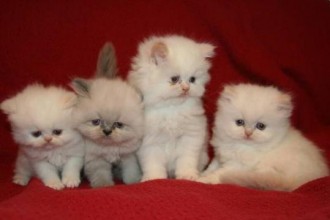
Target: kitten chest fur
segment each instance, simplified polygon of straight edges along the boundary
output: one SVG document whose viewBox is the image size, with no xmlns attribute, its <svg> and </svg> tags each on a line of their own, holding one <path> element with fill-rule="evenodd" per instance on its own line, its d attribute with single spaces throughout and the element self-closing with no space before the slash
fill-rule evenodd
<svg viewBox="0 0 330 220">
<path fill-rule="evenodd" d="M 180 140 L 186 136 L 206 136 L 206 118 L 200 100 L 189 99 L 179 105 L 175 105 L 157 108 L 158 107 L 150 107 L 146 109 L 145 115 L 146 125 L 145 129 L 144 146 L 149 146 L 153 148 L 160 148 L 164 152 L 169 164 L 175 165 L 174 162 L 184 149 L 180 149 L 177 144 Z M 183 148 L 182 144 L 180 147 Z"/>
</svg>

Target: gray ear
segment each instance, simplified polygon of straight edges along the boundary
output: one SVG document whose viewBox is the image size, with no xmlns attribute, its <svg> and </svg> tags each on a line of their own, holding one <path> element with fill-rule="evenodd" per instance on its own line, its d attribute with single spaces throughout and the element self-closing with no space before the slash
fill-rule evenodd
<svg viewBox="0 0 330 220">
<path fill-rule="evenodd" d="M 80 96 L 85 97 L 89 97 L 89 95 L 90 83 L 86 80 L 79 78 L 75 78 L 71 83 L 70 85 L 76 93 Z"/>
<path fill-rule="evenodd" d="M 106 42 L 99 52 L 99 55 L 97 63 L 96 73 L 96 77 L 98 77 L 115 78 L 117 75 L 117 63 L 115 51 L 114 47 L 111 42 Z"/>
</svg>

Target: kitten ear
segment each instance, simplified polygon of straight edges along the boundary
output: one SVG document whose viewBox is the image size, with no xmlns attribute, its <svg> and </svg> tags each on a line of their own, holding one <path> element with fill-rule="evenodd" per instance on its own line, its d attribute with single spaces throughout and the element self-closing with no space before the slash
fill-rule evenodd
<svg viewBox="0 0 330 220">
<path fill-rule="evenodd" d="M 78 78 L 77 78 L 73 80 L 70 85 L 76 93 L 80 96 L 85 97 L 89 97 L 89 95 L 90 83 L 86 80 Z"/>
<path fill-rule="evenodd" d="M 113 44 L 107 41 L 101 49 L 99 53 L 96 70 L 96 77 L 98 77 L 115 78 L 117 75 L 118 70 L 117 67 L 117 63 L 115 51 Z"/>
<path fill-rule="evenodd" d="M 288 94 L 284 93 L 282 93 L 279 98 L 279 102 L 277 108 L 278 111 L 285 117 L 290 117 L 292 113 L 293 109 L 292 97 Z"/>
<path fill-rule="evenodd" d="M 200 43 L 200 47 L 204 58 L 210 58 L 214 57 L 215 53 L 214 51 L 216 47 L 208 43 Z"/>
<path fill-rule="evenodd" d="M 234 86 L 230 85 L 226 85 L 223 90 L 221 94 L 220 101 L 221 102 L 230 103 L 233 98 L 235 95 L 235 91 Z"/>
<path fill-rule="evenodd" d="M 0 109 L 7 115 L 12 114 L 16 112 L 17 105 L 16 107 L 16 102 L 15 98 L 5 99 L 0 105 Z"/>
<path fill-rule="evenodd" d="M 168 49 L 166 45 L 162 42 L 156 42 L 152 47 L 151 52 L 151 56 L 152 62 L 153 62 L 157 65 L 158 65 L 165 62 L 167 58 L 168 54 Z"/>
<path fill-rule="evenodd" d="M 66 108 L 70 108 L 77 104 L 78 100 L 77 97 L 78 96 L 74 93 L 71 92 L 67 94 L 64 98 L 64 105 Z"/>
</svg>

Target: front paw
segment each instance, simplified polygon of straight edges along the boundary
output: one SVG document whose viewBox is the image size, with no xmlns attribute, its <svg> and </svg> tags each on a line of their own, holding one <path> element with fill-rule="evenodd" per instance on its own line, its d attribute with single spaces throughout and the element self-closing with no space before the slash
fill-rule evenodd
<svg viewBox="0 0 330 220">
<path fill-rule="evenodd" d="M 44 184 L 49 187 L 56 190 L 60 190 L 64 188 L 65 187 L 62 182 L 58 179 L 52 179 L 44 181 Z"/>
<path fill-rule="evenodd" d="M 13 183 L 23 186 L 26 186 L 28 183 L 30 179 L 30 177 L 28 176 L 20 175 L 16 174 L 13 178 Z"/>
<path fill-rule="evenodd" d="M 62 182 L 66 187 L 71 188 L 78 187 L 81 181 L 79 175 L 78 177 L 74 176 L 65 176 L 62 178 Z"/>
<path fill-rule="evenodd" d="M 219 176 L 215 175 L 208 175 L 200 177 L 199 178 L 195 180 L 198 182 L 209 184 L 217 184 L 221 183 L 220 178 Z"/>
<path fill-rule="evenodd" d="M 198 179 L 199 176 L 197 171 L 187 171 L 183 172 L 177 172 L 176 175 L 176 179 L 189 180 L 193 181 L 197 179 Z"/>
<path fill-rule="evenodd" d="M 99 176 L 100 177 L 94 177 L 91 181 L 90 179 L 90 184 L 92 188 L 98 188 L 103 187 L 110 186 L 114 185 L 114 183 L 112 179 L 111 178 L 107 178 Z"/>
<path fill-rule="evenodd" d="M 141 182 L 143 182 L 159 179 L 167 179 L 167 176 L 165 175 L 166 176 L 162 175 L 143 175 L 142 180 L 141 178 Z"/>
</svg>

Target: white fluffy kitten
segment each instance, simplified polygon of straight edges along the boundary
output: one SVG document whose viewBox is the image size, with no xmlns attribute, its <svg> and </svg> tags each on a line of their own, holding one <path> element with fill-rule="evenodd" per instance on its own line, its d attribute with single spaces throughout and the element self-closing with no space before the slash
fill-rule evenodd
<svg viewBox="0 0 330 220">
<path fill-rule="evenodd" d="M 132 69 L 129 75 L 129 82 L 140 91 L 143 95 L 145 107 L 145 133 L 142 145 L 138 152 L 139 161 L 142 169 L 143 175 L 142 181 L 172 177 L 179 179 L 187 179 L 191 180 L 196 179 L 208 161 L 207 150 L 207 121 L 205 116 L 201 98 L 205 90 L 205 84 L 209 81 L 210 77 L 208 71 L 211 65 L 207 59 L 214 55 L 214 46 L 207 43 L 198 43 L 185 37 L 173 35 L 172 36 L 156 37 L 150 37 L 140 44 L 138 50 L 138 54 L 133 58 Z"/>
<path fill-rule="evenodd" d="M 254 188 L 290 191 L 311 180 L 328 175 L 328 168 L 326 162 L 317 146 L 307 139 L 297 130 L 290 125 L 290 118 L 293 107 L 290 95 L 284 93 L 273 87 L 269 87 L 247 84 L 226 86 L 218 101 L 218 111 L 216 112 L 215 125 L 213 131 L 213 136 L 211 143 L 214 147 L 216 156 L 206 172 L 205 176 L 200 178 L 199 181 L 212 184 L 221 183 L 230 183 Z"/>
<path fill-rule="evenodd" d="M 75 79 L 72 84 L 73 88 L 79 94 L 79 102 L 75 111 L 75 118 L 77 121 L 79 130 L 86 139 L 86 150 L 84 171 L 92 187 L 100 187 L 114 185 L 112 171 L 115 164 L 121 168 L 121 177 L 124 183 L 132 183 L 140 181 L 141 175 L 136 156 L 134 153 L 140 146 L 143 134 L 143 106 L 141 98 L 135 89 L 119 78 L 115 78 L 117 70 L 114 49 L 111 44 L 106 44 L 100 52 L 97 69 L 97 78 L 92 80 Z"/>
<path fill-rule="evenodd" d="M 14 97 L 6 100 L 1 103 L 1 109 L 7 114 L 12 127 L 12 131 L 14 139 L 19 145 L 19 150 L 13 180 L 14 183 L 21 185 L 26 185 L 32 176 L 36 176 L 42 180 L 45 185 L 54 189 L 61 189 L 64 187 L 75 187 L 79 185 L 80 181 L 80 172 L 83 165 L 84 143 L 80 133 L 74 129 L 74 124 L 72 120 L 72 113 L 73 105 L 76 104 L 76 95 L 72 92 L 67 91 L 61 88 L 51 86 L 47 87 L 38 84 L 34 84 L 27 87 L 21 92 Z"/>
</svg>

